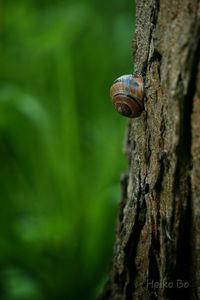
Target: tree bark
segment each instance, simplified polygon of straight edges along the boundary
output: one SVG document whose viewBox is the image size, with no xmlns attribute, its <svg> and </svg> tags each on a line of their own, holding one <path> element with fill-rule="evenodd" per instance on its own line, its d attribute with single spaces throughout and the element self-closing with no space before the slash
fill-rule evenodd
<svg viewBox="0 0 200 300">
<path fill-rule="evenodd" d="M 137 0 L 136 9 L 136 29 L 134 43 L 135 72 L 145 75 L 145 108 L 140 118 L 130 120 L 126 148 L 129 161 L 129 173 L 122 178 L 122 197 L 119 213 L 112 269 L 109 283 L 102 298 L 118 300 L 129 299 L 180 299 L 184 296 L 188 299 L 200 299 L 200 4 L 198 0 Z"/>
</svg>

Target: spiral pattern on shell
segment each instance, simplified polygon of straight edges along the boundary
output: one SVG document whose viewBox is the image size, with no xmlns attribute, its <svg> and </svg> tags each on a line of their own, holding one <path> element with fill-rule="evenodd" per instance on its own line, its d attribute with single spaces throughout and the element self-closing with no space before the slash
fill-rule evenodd
<svg viewBox="0 0 200 300">
<path fill-rule="evenodd" d="M 143 110 L 144 85 L 142 76 L 138 75 L 128 74 L 130 75 L 124 75 L 116 79 L 111 87 L 110 91 L 110 95 L 112 100 L 112 102 L 116 110 L 122 115 L 130 118 L 139 117 L 141 114 Z"/>
</svg>

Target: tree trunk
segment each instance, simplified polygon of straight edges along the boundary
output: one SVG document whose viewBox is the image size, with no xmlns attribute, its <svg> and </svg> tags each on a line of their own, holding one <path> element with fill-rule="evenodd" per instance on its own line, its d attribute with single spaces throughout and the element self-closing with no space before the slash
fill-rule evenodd
<svg viewBox="0 0 200 300">
<path fill-rule="evenodd" d="M 122 177 L 122 197 L 119 214 L 112 270 L 108 286 L 102 299 L 180 299 L 184 296 L 188 299 L 200 299 L 200 151 L 200 4 L 198 0 L 138 0 L 136 6 L 136 30 L 134 44 L 135 72 L 145 75 L 145 108 L 140 118 L 130 120 L 126 149 L 129 161 L 129 174 Z"/>
</svg>

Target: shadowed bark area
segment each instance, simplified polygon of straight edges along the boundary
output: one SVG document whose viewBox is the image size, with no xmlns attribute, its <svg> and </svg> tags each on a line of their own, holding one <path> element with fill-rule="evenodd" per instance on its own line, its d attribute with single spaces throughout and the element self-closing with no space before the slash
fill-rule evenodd
<svg viewBox="0 0 200 300">
<path fill-rule="evenodd" d="M 129 174 L 122 177 L 122 197 L 118 221 L 112 269 L 110 281 L 102 299 L 180 299 L 184 296 L 188 299 L 200 299 L 200 293 L 200 4 L 198 0 L 138 0 L 136 6 L 136 29 L 134 43 L 135 72 L 145 75 L 145 109 L 140 118 L 130 120 L 126 151 L 129 161 Z"/>
</svg>

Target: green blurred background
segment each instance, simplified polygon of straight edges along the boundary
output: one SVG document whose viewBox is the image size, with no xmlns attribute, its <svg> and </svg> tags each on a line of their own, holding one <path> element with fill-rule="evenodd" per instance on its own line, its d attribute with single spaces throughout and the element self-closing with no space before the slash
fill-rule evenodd
<svg viewBox="0 0 200 300">
<path fill-rule="evenodd" d="M 109 89 L 113 80 L 121 74 L 132 72 L 131 43 L 134 30 L 134 2 L 127 0 L 92 0 L 67 1 L 55 0 L 0 0 L 0 137 L 0 191 L 1 195 L 0 210 L 0 300 L 17 300 L 96 299 L 107 279 L 112 257 L 114 240 L 115 222 L 120 195 L 119 174 L 128 167 L 122 151 L 122 143 L 127 121 L 115 113 L 109 100 Z"/>
</svg>

